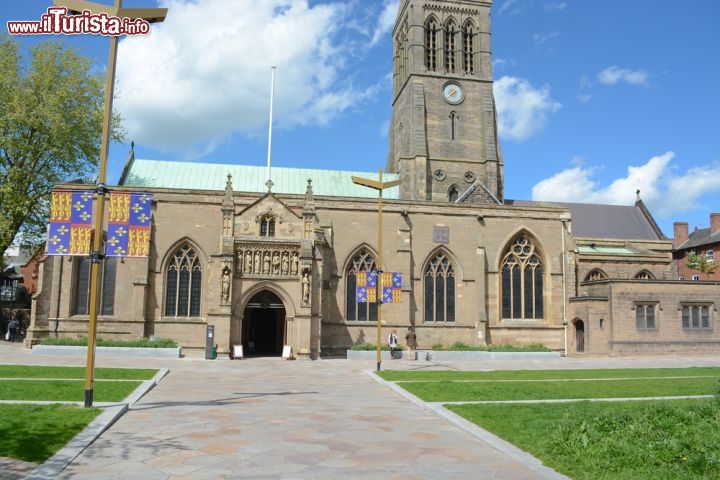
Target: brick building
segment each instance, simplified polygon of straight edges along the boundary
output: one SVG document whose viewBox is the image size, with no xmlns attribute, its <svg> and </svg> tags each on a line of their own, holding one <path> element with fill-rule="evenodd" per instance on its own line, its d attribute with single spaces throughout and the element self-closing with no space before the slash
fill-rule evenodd
<svg viewBox="0 0 720 480">
<path fill-rule="evenodd" d="M 663 235 L 640 199 L 632 206 L 561 204 L 516 201 L 504 198 L 504 162 L 497 137 L 490 42 L 490 0 L 402 0 L 393 34 L 394 94 L 386 180 L 400 180 L 400 185 L 384 193 L 382 269 L 402 273 L 402 303 L 383 306 L 383 328 L 416 329 L 420 349 L 460 341 L 470 344 L 543 344 L 560 351 L 612 353 L 672 351 L 720 351 L 720 334 L 714 327 L 720 302 L 720 282 L 679 282 L 672 262 L 672 242 Z M 144 259 L 104 260 L 98 335 L 102 337 L 131 338 L 154 335 L 176 339 L 188 354 L 204 348 L 206 327 L 213 324 L 220 353 L 242 343 L 246 352 L 279 356 L 283 345 L 291 345 L 296 356 L 313 357 L 341 352 L 356 343 L 374 340 L 377 306 L 355 301 L 357 274 L 378 268 L 376 193 L 352 183 L 352 175 L 375 178 L 377 174 L 331 170 L 274 168 L 269 183 L 264 168 L 137 159 L 132 151 L 116 190 L 150 192 L 154 197 L 150 256 Z M 56 323 L 60 336 L 82 336 L 87 330 L 89 258 L 48 257 L 42 263 L 28 345 L 46 335 Z"/>
<path fill-rule="evenodd" d="M 673 256 L 677 269 L 679 279 L 696 280 L 709 280 L 720 281 L 720 269 L 716 267 L 720 261 L 720 213 L 711 213 L 710 218 L 710 228 L 696 229 L 690 234 L 688 230 L 688 222 L 674 222 Z M 713 272 L 702 272 L 697 269 L 693 270 L 687 267 L 687 253 L 693 251 L 699 255 L 704 256 L 708 265 L 715 268 Z"/>
</svg>

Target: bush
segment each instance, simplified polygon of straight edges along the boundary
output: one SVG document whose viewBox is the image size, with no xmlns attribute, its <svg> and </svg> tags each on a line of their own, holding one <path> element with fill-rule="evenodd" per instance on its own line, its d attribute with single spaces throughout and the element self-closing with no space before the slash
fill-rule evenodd
<svg viewBox="0 0 720 480">
<path fill-rule="evenodd" d="M 443 345 L 438 343 L 433 345 L 432 348 L 433 351 L 440 351 L 444 350 L 444 349 Z"/>
<path fill-rule="evenodd" d="M 462 342 L 456 342 L 447 347 L 443 347 L 442 344 L 435 344 L 431 347 L 433 351 L 477 351 L 500 352 L 548 352 L 552 350 L 539 343 L 533 344 L 526 346 L 516 346 L 504 344 L 490 345 L 480 345 L 474 346 L 466 344 Z"/>
<path fill-rule="evenodd" d="M 376 351 L 376 344 L 367 342 L 356 344 L 349 349 L 355 351 Z M 389 351 L 390 347 L 384 344 L 380 346 L 382 351 Z M 400 351 L 404 349 L 399 344 L 396 350 Z"/>
<path fill-rule="evenodd" d="M 177 348 L 177 343 L 170 339 L 163 339 L 151 340 L 146 338 L 134 340 L 105 340 L 97 337 L 96 346 L 101 347 L 122 347 L 145 348 Z M 80 339 L 68 338 L 45 338 L 40 341 L 40 345 L 73 346 L 87 346 L 88 340 L 87 336 Z"/>
</svg>

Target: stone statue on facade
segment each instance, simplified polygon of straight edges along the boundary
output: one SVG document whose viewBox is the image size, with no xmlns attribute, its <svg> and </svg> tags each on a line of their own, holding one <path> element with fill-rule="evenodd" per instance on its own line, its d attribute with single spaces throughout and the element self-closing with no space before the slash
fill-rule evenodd
<svg viewBox="0 0 720 480">
<path fill-rule="evenodd" d="M 270 274 L 270 270 L 271 256 L 270 252 L 265 252 L 264 256 L 263 267 L 263 274 Z"/>
<path fill-rule="evenodd" d="M 294 252 L 293 255 L 291 262 L 291 275 L 297 275 L 298 273 L 298 267 L 299 261 L 297 252 Z"/>
<path fill-rule="evenodd" d="M 308 271 L 304 271 L 302 279 L 302 300 L 304 304 L 309 304 L 310 300 L 310 275 Z"/>
<path fill-rule="evenodd" d="M 282 272 L 280 272 L 284 275 L 288 275 L 289 273 L 289 266 L 288 253 L 284 252 L 282 256 Z"/>
<path fill-rule="evenodd" d="M 229 300 L 231 280 L 229 268 L 225 267 L 223 271 L 222 278 L 222 302 L 226 302 Z"/>
<path fill-rule="evenodd" d="M 278 252 L 273 253 L 272 264 L 272 272 L 275 276 L 280 274 L 280 256 Z"/>
<path fill-rule="evenodd" d="M 248 250 L 245 255 L 245 273 L 252 273 L 252 255 L 251 251 Z"/>
<path fill-rule="evenodd" d="M 257 275 L 261 274 L 261 253 L 258 249 L 255 253 L 254 266 L 254 273 Z"/>
</svg>

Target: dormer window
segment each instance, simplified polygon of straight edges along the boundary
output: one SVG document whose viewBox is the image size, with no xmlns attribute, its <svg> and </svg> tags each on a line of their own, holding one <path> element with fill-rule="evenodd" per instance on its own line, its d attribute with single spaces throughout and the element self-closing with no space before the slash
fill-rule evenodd
<svg viewBox="0 0 720 480">
<path fill-rule="evenodd" d="M 266 215 L 261 218 L 260 225 L 260 237 L 275 237 L 275 218 L 270 215 Z"/>
</svg>

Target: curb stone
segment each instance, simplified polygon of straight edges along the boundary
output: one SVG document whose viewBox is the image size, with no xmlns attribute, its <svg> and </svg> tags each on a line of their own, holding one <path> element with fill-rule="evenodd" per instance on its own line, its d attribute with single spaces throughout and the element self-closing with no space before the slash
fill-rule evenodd
<svg viewBox="0 0 720 480">
<path fill-rule="evenodd" d="M 542 461 L 482 428 L 437 404 L 430 404 L 424 401 L 393 383 L 383 379 L 370 370 L 365 370 L 365 373 L 378 382 L 386 386 L 418 406 L 452 423 L 458 427 L 489 445 L 548 480 L 570 480 L 570 478 L 544 465 Z"/>
<path fill-rule="evenodd" d="M 124 413 L 162 380 L 170 372 L 166 367 L 159 370 L 153 378 L 144 382 L 122 403 L 111 406 L 103 407 L 104 411 L 97 417 L 81 432 L 74 437 L 70 442 L 42 464 L 35 468 L 25 479 L 32 480 L 47 480 L 54 479 L 105 431 L 113 425 Z"/>
</svg>

